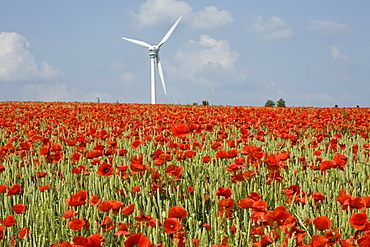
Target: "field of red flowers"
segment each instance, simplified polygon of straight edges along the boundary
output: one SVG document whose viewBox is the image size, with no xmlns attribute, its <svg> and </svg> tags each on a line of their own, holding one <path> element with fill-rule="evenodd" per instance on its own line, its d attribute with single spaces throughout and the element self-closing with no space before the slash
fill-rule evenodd
<svg viewBox="0 0 370 247">
<path fill-rule="evenodd" d="M 369 181 L 370 131 L 370 108 L 288 108 L 201 106 L 79 103 L 1 102 L 0 107 L 0 198 L 3 203 L 0 209 L 0 246 L 89 246 L 190 246 L 194 247 L 259 246 L 370 246 L 370 223 L 368 216 L 370 205 Z"/>
</svg>

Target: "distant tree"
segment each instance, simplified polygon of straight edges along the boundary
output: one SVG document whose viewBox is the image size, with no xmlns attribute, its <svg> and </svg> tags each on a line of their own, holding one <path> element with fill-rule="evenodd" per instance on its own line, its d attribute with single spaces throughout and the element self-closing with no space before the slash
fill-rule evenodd
<svg viewBox="0 0 370 247">
<path fill-rule="evenodd" d="M 192 106 L 193 105 L 198 105 L 198 103 L 197 102 L 193 102 Z"/>
<path fill-rule="evenodd" d="M 333 107 L 338 108 L 338 105 L 337 104 Z"/>
<path fill-rule="evenodd" d="M 267 100 L 267 102 L 265 104 L 266 107 L 272 107 L 276 105 L 276 103 L 272 100 L 268 99 L 270 100 Z"/>
<path fill-rule="evenodd" d="M 285 102 L 282 98 L 278 100 L 277 103 L 277 107 L 286 107 L 286 106 Z"/>
<path fill-rule="evenodd" d="M 208 107 L 209 103 L 208 100 L 203 100 L 202 103 L 202 105 L 207 105 Z"/>
</svg>

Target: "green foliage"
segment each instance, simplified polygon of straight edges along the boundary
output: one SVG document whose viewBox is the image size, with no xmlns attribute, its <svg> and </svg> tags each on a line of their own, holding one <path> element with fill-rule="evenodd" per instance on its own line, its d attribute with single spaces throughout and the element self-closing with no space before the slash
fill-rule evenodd
<svg viewBox="0 0 370 247">
<path fill-rule="evenodd" d="M 208 100 L 203 100 L 202 103 L 202 105 L 207 105 L 208 107 L 209 103 Z"/>
<path fill-rule="evenodd" d="M 272 100 L 268 99 L 270 100 L 267 100 L 267 102 L 265 104 L 266 107 L 272 107 L 276 105 L 276 103 Z"/>
<path fill-rule="evenodd" d="M 277 107 L 286 107 L 285 101 L 281 98 L 277 101 Z"/>
</svg>

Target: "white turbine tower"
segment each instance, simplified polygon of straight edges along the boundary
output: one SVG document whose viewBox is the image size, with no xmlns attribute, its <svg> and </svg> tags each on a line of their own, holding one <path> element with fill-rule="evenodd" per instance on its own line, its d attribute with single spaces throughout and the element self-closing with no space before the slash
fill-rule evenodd
<svg viewBox="0 0 370 247">
<path fill-rule="evenodd" d="M 155 64 L 157 65 L 157 69 L 161 80 L 164 91 L 165 95 L 166 94 L 166 90 L 162 67 L 159 56 L 158 55 L 160 48 L 168 39 L 180 21 L 182 17 L 182 15 L 174 24 L 171 28 L 157 45 L 151 45 L 143 41 L 136 40 L 122 37 L 122 39 L 126 40 L 128 41 L 139 45 L 148 48 L 151 61 L 151 103 L 154 104 L 156 103 L 156 99 L 155 80 Z"/>
</svg>

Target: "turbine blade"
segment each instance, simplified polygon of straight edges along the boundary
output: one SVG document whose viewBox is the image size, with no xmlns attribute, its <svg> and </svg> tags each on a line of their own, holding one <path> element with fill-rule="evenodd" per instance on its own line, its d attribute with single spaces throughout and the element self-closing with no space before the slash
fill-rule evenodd
<svg viewBox="0 0 370 247">
<path fill-rule="evenodd" d="M 160 78 L 161 80 L 165 95 L 166 95 L 166 89 L 163 73 L 162 66 L 160 60 L 160 59 L 157 55 L 156 63 L 157 61 L 157 69 L 159 73 Z"/>
<path fill-rule="evenodd" d="M 122 37 L 122 39 L 126 40 L 127 41 L 134 43 L 138 45 L 143 46 L 147 48 L 149 48 L 151 45 L 143 41 L 136 40 Z"/>
<path fill-rule="evenodd" d="M 172 33 L 177 26 L 180 21 L 181 20 L 183 16 L 180 16 L 180 17 L 171 28 L 159 43 L 158 46 L 159 47 L 165 43 Z"/>
</svg>

